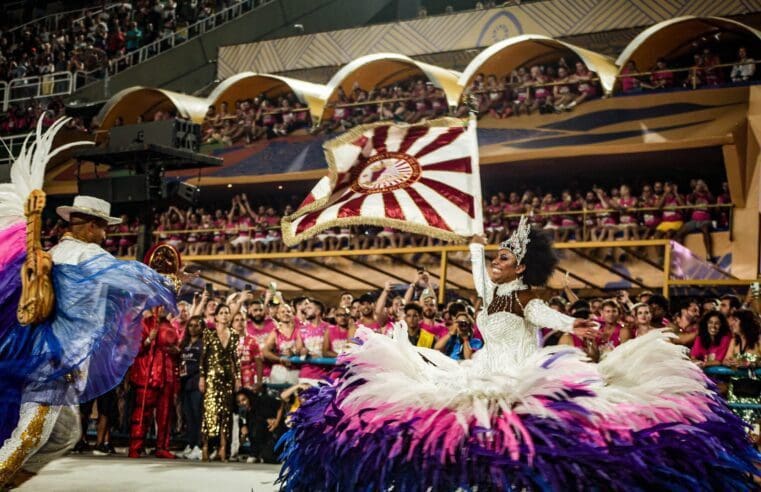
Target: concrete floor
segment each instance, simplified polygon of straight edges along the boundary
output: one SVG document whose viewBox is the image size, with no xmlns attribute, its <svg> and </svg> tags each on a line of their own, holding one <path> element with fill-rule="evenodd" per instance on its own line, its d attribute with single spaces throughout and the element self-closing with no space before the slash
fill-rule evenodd
<svg viewBox="0 0 761 492">
<path fill-rule="evenodd" d="M 214 462 L 210 463 L 182 460 L 161 460 L 153 458 L 129 459 L 123 456 L 105 457 L 71 455 L 52 462 L 37 476 L 15 490 L 27 492 L 83 492 L 87 491 L 110 492 L 151 492 L 202 491 L 207 492 L 221 490 L 228 492 L 271 492 L 278 489 L 274 484 L 280 467 L 276 465 Z"/>
</svg>

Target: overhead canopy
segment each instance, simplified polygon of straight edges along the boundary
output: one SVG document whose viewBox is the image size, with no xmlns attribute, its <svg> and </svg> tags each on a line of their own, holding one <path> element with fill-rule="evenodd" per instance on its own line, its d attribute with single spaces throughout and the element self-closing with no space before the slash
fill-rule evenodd
<svg viewBox="0 0 761 492">
<path fill-rule="evenodd" d="M 202 123 L 208 104 L 206 99 L 162 89 L 135 86 L 121 91 L 111 97 L 101 109 L 97 117 L 100 124 L 100 130 L 109 130 L 114 124 L 117 118 L 121 117 L 125 124 L 136 124 L 139 116 L 145 121 L 152 121 L 156 111 L 173 112 L 179 117 L 190 120 L 196 123 Z"/>
<path fill-rule="evenodd" d="M 760 55 L 757 51 L 761 46 L 761 32 L 741 23 L 726 18 L 685 16 L 664 21 L 654 25 L 643 31 L 629 43 L 616 60 L 616 64 L 620 67 L 624 67 L 630 60 L 634 61 L 640 71 L 646 71 L 653 67 L 658 58 L 662 57 L 668 59 L 681 56 L 695 50 L 695 42 L 718 35 L 721 43 L 747 43 L 750 56 L 754 57 Z"/>
<path fill-rule="evenodd" d="M 208 97 L 209 104 L 219 105 L 223 101 L 228 103 L 228 107 L 233 107 L 233 103 L 237 100 L 252 98 L 264 93 L 269 99 L 292 93 L 297 97 L 299 101 L 307 105 L 314 120 L 320 117 L 323 106 L 322 97 L 325 91 L 325 86 L 295 79 L 267 74 L 260 74 L 248 71 L 240 73 L 226 79 L 217 86 Z"/>
<path fill-rule="evenodd" d="M 361 57 L 346 65 L 337 72 L 326 85 L 325 98 L 326 107 L 323 113 L 323 118 L 331 114 L 332 110 L 329 105 L 336 102 L 338 95 L 338 87 L 342 88 L 348 94 L 353 86 L 356 82 L 364 90 L 388 86 L 400 81 L 417 76 L 424 77 L 436 87 L 443 90 L 449 105 L 456 105 L 459 99 L 460 91 L 457 81 L 460 74 L 458 72 L 416 61 L 404 55 L 389 53 L 379 53 Z"/>
<path fill-rule="evenodd" d="M 528 66 L 536 64 L 556 64 L 561 57 L 576 56 L 592 71 L 598 74 L 602 86 L 607 94 L 612 90 L 618 70 L 612 59 L 606 56 L 542 35 L 527 34 L 509 38 L 494 44 L 484 50 L 469 63 L 460 77 L 459 84 L 463 89 L 469 86 L 473 78 L 479 73 L 505 75 L 522 66 Z"/>
</svg>

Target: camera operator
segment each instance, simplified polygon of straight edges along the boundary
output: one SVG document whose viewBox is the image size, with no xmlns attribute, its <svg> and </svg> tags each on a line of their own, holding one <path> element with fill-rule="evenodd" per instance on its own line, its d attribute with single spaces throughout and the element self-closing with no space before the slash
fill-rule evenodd
<svg viewBox="0 0 761 492">
<path fill-rule="evenodd" d="M 453 321 L 449 328 L 449 333 L 442 337 L 436 344 L 435 349 L 442 352 L 451 358 L 457 360 L 468 360 L 472 358 L 474 351 L 479 349 L 483 346 L 483 342 L 479 339 L 473 337 L 474 329 L 474 324 L 473 319 L 467 310 L 460 310 L 457 314 L 453 316 Z"/>
</svg>

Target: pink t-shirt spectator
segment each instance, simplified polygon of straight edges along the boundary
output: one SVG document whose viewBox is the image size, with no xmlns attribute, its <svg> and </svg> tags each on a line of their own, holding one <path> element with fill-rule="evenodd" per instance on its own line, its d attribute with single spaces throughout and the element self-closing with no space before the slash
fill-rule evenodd
<svg viewBox="0 0 761 492">
<path fill-rule="evenodd" d="M 289 350 L 293 353 L 294 351 L 295 353 L 296 343 L 299 337 L 299 330 L 295 328 L 289 337 L 284 334 L 279 330 L 276 330 L 276 335 L 275 346 L 277 354 L 284 355 L 285 350 Z"/>
<path fill-rule="evenodd" d="M 615 215 L 610 212 L 602 212 L 597 214 L 598 221 L 602 225 L 617 225 L 617 221 Z M 594 205 L 593 210 L 608 210 L 602 203 L 599 202 Z"/>
<path fill-rule="evenodd" d="M 238 233 L 239 237 L 251 237 L 251 229 L 253 226 L 253 220 L 249 217 L 241 217 L 238 221 Z"/>
<path fill-rule="evenodd" d="M 340 354 L 345 350 L 349 343 L 348 340 L 348 331 L 334 325 L 330 325 L 328 328 L 328 336 L 330 343 L 331 350 L 338 354 Z"/>
<path fill-rule="evenodd" d="M 621 86 L 624 93 L 634 91 L 640 89 L 640 82 L 637 78 L 630 76 L 626 77 L 620 77 Z M 628 67 L 624 67 L 621 71 L 621 75 L 625 75 L 631 73 L 636 73 L 636 71 L 631 69 Z"/>
<path fill-rule="evenodd" d="M 267 338 L 272 331 L 276 329 L 276 326 L 274 320 L 270 318 L 265 318 L 265 319 L 260 330 L 252 321 L 248 320 L 246 326 L 247 335 L 254 338 L 259 346 L 263 348 L 266 343 Z M 263 373 L 264 377 L 269 377 L 271 373 L 271 369 L 272 365 L 270 361 L 264 361 Z"/>
<path fill-rule="evenodd" d="M 673 86 L 674 77 L 674 73 L 669 70 L 661 70 L 652 72 L 651 79 L 654 84 L 661 82 L 663 84 L 659 87 L 668 88 Z"/>
<path fill-rule="evenodd" d="M 304 345 L 308 351 L 310 357 L 322 357 L 322 350 L 324 337 L 324 333 L 329 329 L 330 324 L 324 321 L 317 325 L 309 323 L 305 323 L 301 326 L 300 333 L 301 338 Z M 322 379 L 328 372 L 328 367 L 319 365 L 306 363 L 301 365 L 299 373 L 299 378 Z"/>
<path fill-rule="evenodd" d="M 374 321 L 368 324 L 365 324 L 360 321 L 356 322 L 357 329 L 364 327 L 376 332 L 382 333 L 381 327 L 378 322 Z"/>
<path fill-rule="evenodd" d="M 275 215 L 276 216 L 265 215 L 262 219 L 263 219 L 263 221 L 267 223 L 268 227 L 275 227 L 279 225 L 280 223 L 280 217 Z"/>
<path fill-rule="evenodd" d="M 600 330 L 596 342 L 603 352 L 611 350 L 621 344 L 621 340 L 620 337 L 623 326 L 619 323 L 615 325 L 609 336 L 606 337 L 604 330 L 607 330 L 606 323 L 599 319 L 597 320 L 601 325 Z"/>
<path fill-rule="evenodd" d="M 688 203 L 696 205 L 708 205 L 713 203 L 713 197 L 708 193 L 696 192 L 688 196 Z M 707 208 L 694 208 L 691 214 L 691 220 L 699 222 L 706 221 L 711 221 L 711 215 Z"/>
<path fill-rule="evenodd" d="M 651 210 L 643 211 L 642 219 L 645 226 L 649 228 L 654 228 L 658 226 L 661 221 L 659 212 Z M 657 204 L 657 198 L 653 197 L 647 198 L 641 198 L 641 206 L 644 208 L 655 208 Z"/>
<path fill-rule="evenodd" d="M 621 211 L 619 218 L 619 222 L 622 224 L 636 224 L 636 219 L 635 215 L 628 211 Z M 619 201 L 620 206 L 628 208 L 634 208 L 637 203 L 637 199 L 634 197 L 629 197 L 627 198 L 620 198 Z"/>
<path fill-rule="evenodd" d="M 504 212 L 511 215 L 522 214 L 523 210 L 523 205 L 520 203 L 507 203 L 504 207 Z M 510 217 L 508 220 L 509 226 L 514 229 L 519 223 L 519 218 L 515 217 Z"/>
<path fill-rule="evenodd" d="M 662 215 L 662 222 L 680 222 L 683 220 L 680 211 L 672 209 L 673 210 L 664 209 Z M 678 206 L 678 202 L 676 196 L 671 194 L 665 198 L 663 206 L 666 207 L 671 207 Z"/>
<path fill-rule="evenodd" d="M 731 335 L 726 335 L 720 340 L 718 344 L 707 348 L 702 346 L 701 338 L 697 337 L 695 340 L 691 350 L 691 358 L 698 360 L 707 361 L 711 360 L 722 361 L 726 356 L 731 339 Z"/>
</svg>

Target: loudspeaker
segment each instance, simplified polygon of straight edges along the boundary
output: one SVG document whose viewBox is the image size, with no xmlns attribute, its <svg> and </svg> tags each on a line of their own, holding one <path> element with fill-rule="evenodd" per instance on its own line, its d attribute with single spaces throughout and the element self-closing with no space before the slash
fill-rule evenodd
<svg viewBox="0 0 761 492">
<path fill-rule="evenodd" d="M 163 188 L 162 197 L 171 201 L 176 198 L 183 200 L 193 205 L 197 204 L 200 199 L 200 188 L 177 180 L 165 180 Z"/>
<path fill-rule="evenodd" d="M 152 144 L 195 152 L 199 150 L 201 138 L 201 126 L 186 120 L 174 119 L 114 127 L 109 131 L 109 150 L 118 151 L 126 147 L 141 144 Z"/>
<path fill-rule="evenodd" d="M 144 176 L 129 176 L 109 178 L 104 178 L 79 182 L 79 194 L 93 196 L 108 201 L 113 204 L 118 203 L 141 202 L 148 201 L 149 198 L 148 193 L 147 178 Z"/>
</svg>

